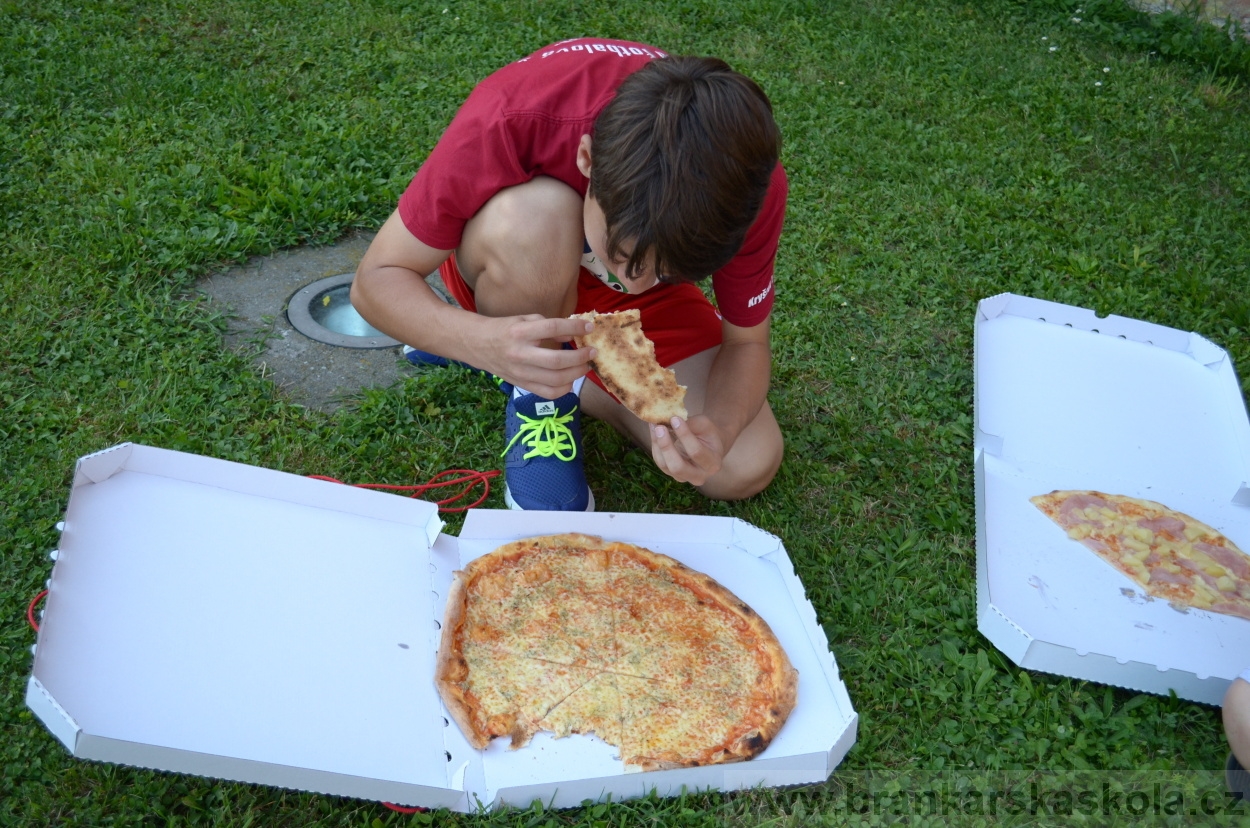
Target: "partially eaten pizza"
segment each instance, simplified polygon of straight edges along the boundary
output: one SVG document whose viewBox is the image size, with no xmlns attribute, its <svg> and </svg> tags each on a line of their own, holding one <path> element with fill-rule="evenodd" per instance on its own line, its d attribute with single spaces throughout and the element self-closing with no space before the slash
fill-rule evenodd
<svg viewBox="0 0 1250 828">
<path fill-rule="evenodd" d="M 660 365 L 656 359 L 654 345 L 642 330 L 639 309 L 630 309 L 625 311 L 603 314 L 592 311 L 571 317 L 592 321 L 596 327 L 589 333 L 575 338 L 579 347 L 594 347 L 598 353 L 591 365 L 605 386 L 627 409 L 646 422 L 666 425 L 675 417 L 689 419 L 685 403 L 686 387 L 678 384 L 673 371 Z"/>
<path fill-rule="evenodd" d="M 636 546 L 577 533 L 530 538 L 508 544 L 472 562 L 456 575 L 448 599 L 435 676 L 441 698 L 469 742 L 480 750 L 496 737 L 509 737 L 513 749 L 525 746 L 536 732 L 593 734 L 618 748 L 627 770 L 655 770 L 746 760 L 761 753 L 778 733 L 796 703 L 798 675 L 767 623 L 719 583 L 671 558 Z"/>
<path fill-rule="evenodd" d="M 1195 518 L 1152 501 L 1089 490 L 1069 490 L 1034 496 L 1030 501 L 1067 532 L 1069 537 L 1082 543 L 1143 588 L 1148 595 L 1169 601 L 1177 606 L 1201 609 L 1250 619 L 1250 558 L 1223 534 Z"/>
</svg>

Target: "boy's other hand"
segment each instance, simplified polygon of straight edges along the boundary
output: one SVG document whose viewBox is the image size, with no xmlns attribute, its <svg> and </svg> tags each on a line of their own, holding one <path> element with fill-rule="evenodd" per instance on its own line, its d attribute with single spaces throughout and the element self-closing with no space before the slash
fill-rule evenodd
<svg viewBox="0 0 1250 828">
<path fill-rule="evenodd" d="M 651 429 L 653 458 L 660 470 L 679 481 L 701 486 L 721 468 L 725 453 L 724 445 L 717 427 L 707 416 L 697 415 L 686 421 L 674 417 L 670 426 L 653 425 Z"/>
<path fill-rule="evenodd" d="M 491 319 L 493 328 L 483 345 L 487 353 L 481 366 L 516 386 L 547 399 L 556 399 L 571 391 L 573 382 L 588 372 L 590 362 L 598 353 L 592 348 L 566 350 L 557 346 L 593 329 L 593 324 L 582 319 L 548 318 L 538 314 Z"/>
</svg>

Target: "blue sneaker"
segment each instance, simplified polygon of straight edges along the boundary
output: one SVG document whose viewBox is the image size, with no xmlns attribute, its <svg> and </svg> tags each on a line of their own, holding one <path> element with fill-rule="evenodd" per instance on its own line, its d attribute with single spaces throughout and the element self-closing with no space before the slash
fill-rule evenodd
<svg viewBox="0 0 1250 828">
<path fill-rule="evenodd" d="M 512 386 L 501 378 L 463 362 L 449 359 L 433 353 L 417 349 L 411 346 L 403 345 L 402 350 L 404 358 L 415 366 L 446 367 L 453 364 L 466 369 L 473 373 L 486 377 L 490 380 L 502 391 L 511 394 Z"/>
<path fill-rule="evenodd" d="M 514 399 L 510 393 L 505 414 L 505 502 L 510 509 L 568 511 L 594 511 L 594 500 L 585 477 L 582 457 L 579 396 L 571 392 L 553 401 L 530 393 Z"/>
</svg>

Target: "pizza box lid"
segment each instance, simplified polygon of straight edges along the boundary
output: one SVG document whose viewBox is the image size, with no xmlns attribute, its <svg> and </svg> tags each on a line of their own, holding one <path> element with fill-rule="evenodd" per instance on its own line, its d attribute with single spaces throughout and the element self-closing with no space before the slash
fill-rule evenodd
<svg viewBox="0 0 1250 828">
<path fill-rule="evenodd" d="M 1096 490 L 1155 501 L 1212 525 L 1244 550 L 1250 550 L 1250 423 L 1232 361 L 1224 350 L 1197 334 L 1118 316 L 1099 317 L 1091 310 L 1005 293 L 979 302 L 975 325 L 975 453 L 978 618 L 980 631 L 1019 666 L 1144 691 L 1218 704 L 1230 681 L 1250 663 L 1250 620 L 1194 609 L 1178 609 L 1146 595 L 1143 589 L 1082 545 L 1073 541 L 1028 499 L 1055 490 Z"/>
<path fill-rule="evenodd" d="M 76 467 L 27 689 L 27 704 L 76 757 L 395 803 L 466 810 L 497 802 L 527 804 L 534 798 L 571 805 L 590 799 L 699 788 L 732 788 L 823 781 L 854 742 L 857 720 L 824 636 L 779 540 L 741 521 L 723 518 L 470 512 L 461 540 L 444 535 L 435 504 L 216 459 L 128 443 L 81 458 Z M 769 586 L 746 585 L 741 593 L 774 627 L 802 674 L 798 707 L 762 757 L 738 765 L 627 775 L 594 737 L 536 738 L 531 751 L 471 750 L 445 712 L 432 681 L 439 625 L 451 572 L 492 543 L 550 531 L 584 531 L 642 541 L 709 564 L 707 571 L 734 589 L 739 569 Z"/>
</svg>

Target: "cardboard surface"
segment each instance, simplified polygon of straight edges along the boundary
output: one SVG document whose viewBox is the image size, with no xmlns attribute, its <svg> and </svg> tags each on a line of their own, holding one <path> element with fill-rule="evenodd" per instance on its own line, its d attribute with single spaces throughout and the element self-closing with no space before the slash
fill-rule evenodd
<svg viewBox="0 0 1250 828">
<path fill-rule="evenodd" d="M 529 804 L 535 797 L 562 807 L 583 801 L 703 788 L 730 789 L 824 781 L 855 741 L 857 720 L 822 631 L 779 539 L 735 519 L 639 515 L 470 512 L 461 539 L 446 537 L 434 504 L 192 455 L 127 444 L 83 458 L 78 464 L 27 693 L 28 707 L 78 757 L 414 805 L 470 810 L 481 804 Z M 771 747 L 750 763 L 627 775 L 613 748 L 592 736 L 557 739 L 541 733 L 526 750 L 508 751 L 502 740 L 476 752 L 445 714 L 432 681 L 441 617 L 453 570 L 511 539 L 559 531 L 583 531 L 640 543 L 709 573 L 745 599 L 771 624 L 801 674 L 797 707 Z"/>
<path fill-rule="evenodd" d="M 1245 549 L 1250 549 L 1250 510 L 1242 504 L 1250 474 L 1250 426 L 1233 366 L 1224 351 L 1198 335 L 1120 317 L 1097 318 L 1091 311 L 1005 294 L 981 302 L 976 323 L 976 463 L 978 535 L 978 613 L 982 632 L 1020 665 L 1160 694 L 1172 690 L 1189 699 L 1218 703 L 1228 682 L 1250 662 L 1250 621 L 1200 610 L 1179 610 L 1149 597 L 1134 583 L 1066 533 L 1029 502 L 1029 497 L 1059 489 L 1091 489 L 1156 501 L 1210 524 Z"/>
<path fill-rule="evenodd" d="M 226 757 L 247 765 L 301 768 L 322 776 L 326 790 L 337 790 L 327 779 L 365 779 L 396 783 L 394 794 L 421 782 L 447 787 L 447 768 L 435 695 L 427 679 L 432 666 L 430 573 L 423 551 L 438 514 L 432 505 L 402 498 L 359 497 L 359 489 L 134 445 L 82 462 L 67 513 L 36 652 L 34 678 L 78 728 L 58 734 L 76 754 L 215 776 L 222 762 L 203 757 Z"/>
<path fill-rule="evenodd" d="M 460 567 L 506 543 L 530 536 L 566 532 L 582 532 L 639 545 L 671 557 L 716 579 L 760 614 L 775 633 L 800 675 L 797 704 L 782 730 L 765 751 L 748 763 L 675 771 L 627 774 L 615 748 L 595 737 L 577 736 L 559 739 L 540 733 L 526 748 L 512 752 L 502 740 L 495 740 L 482 755 L 486 800 L 527 805 L 537 784 L 555 786 L 556 806 L 576 804 L 586 798 L 638 796 L 653 788 L 662 794 L 679 792 L 682 785 L 723 789 L 823 781 L 850 748 L 839 741 L 849 730 L 853 741 L 856 718 L 822 634 L 813 638 L 814 616 L 804 619 L 792 596 L 789 581 L 798 584 L 779 539 L 742 522 L 724 518 L 603 513 L 564 514 L 476 510 L 470 514 L 459 536 Z"/>
</svg>

